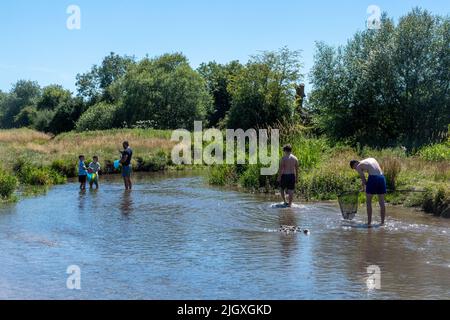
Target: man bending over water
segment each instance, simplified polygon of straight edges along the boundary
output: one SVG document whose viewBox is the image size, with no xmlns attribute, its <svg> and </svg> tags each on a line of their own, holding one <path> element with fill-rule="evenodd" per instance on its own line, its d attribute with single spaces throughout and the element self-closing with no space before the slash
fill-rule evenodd
<svg viewBox="0 0 450 320">
<path fill-rule="evenodd" d="M 386 211 L 385 206 L 385 194 L 387 193 L 386 186 L 386 180 L 384 176 L 383 172 L 379 164 L 375 158 L 369 158 L 361 161 L 352 160 L 350 163 L 350 167 L 358 172 L 361 178 L 363 190 L 366 192 L 367 208 L 368 222 L 368 226 L 371 227 L 372 221 L 372 201 L 373 195 L 377 195 L 380 207 L 381 225 L 384 225 L 385 221 L 385 215 Z M 365 173 L 366 171 L 368 174 L 368 180 L 366 180 Z"/>
<path fill-rule="evenodd" d="M 292 153 L 292 147 L 289 145 L 285 145 L 283 149 L 284 155 L 281 161 L 279 170 L 278 181 L 281 186 L 281 195 L 285 205 L 292 207 L 293 200 L 293 196 L 295 191 L 295 186 L 298 180 L 298 175 L 299 165 L 298 160 Z M 289 202 L 286 202 L 285 192 L 287 189 Z"/>
</svg>

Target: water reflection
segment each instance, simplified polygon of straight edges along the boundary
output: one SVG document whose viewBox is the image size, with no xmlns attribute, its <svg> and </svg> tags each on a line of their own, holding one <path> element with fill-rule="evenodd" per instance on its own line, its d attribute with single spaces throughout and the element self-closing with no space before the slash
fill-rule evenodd
<svg viewBox="0 0 450 320">
<path fill-rule="evenodd" d="M 125 190 L 122 192 L 122 196 L 120 199 L 120 208 L 121 214 L 125 216 L 129 216 L 132 212 L 133 214 L 134 206 L 133 208 L 134 203 L 133 202 L 132 191 L 130 190 Z"/>
<path fill-rule="evenodd" d="M 80 212 L 84 212 L 84 211 L 86 207 L 87 197 L 86 198 L 87 192 L 86 190 L 79 190 L 78 203 L 78 207 L 80 211 Z"/>
<path fill-rule="evenodd" d="M 290 258 L 295 252 L 297 248 L 297 243 L 298 241 L 297 236 L 300 234 L 287 234 L 280 232 L 281 253 L 284 258 Z M 297 227 L 298 225 L 296 215 L 296 213 L 293 208 L 287 208 L 283 209 L 279 215 L 279 226 Z"/>
<path fill-rule="evenodd" d="M 352 225 L 342 221 L 337 204 L 307 204 L 289 208 L 280 208 L 271 204 L 278 200 L 207 186 L 201 177 L 191 176 L 151 177 L 136 179 L 136 190 L 124 192 L 121 180 L 102 180 L 102 188 L 97 191 L 79 193 L 76 183 L 52 188 L 47 194 L 23 200 L 16 204 L 0 208 L 0 297 L 34 299 L 255 299 L 285 299 L 448 298 L 450 285 L 450 221 L 390 208 L 388 223 L 384 228 L 367 229 L 363 225 L 365 218 L 364 213 L 359 214 Z M 69 292 L 64 286 L 67 265 L 78 264 L 83 270 L 83 291 Z M 367 268 L 371 265 L 379 265 L 382 273 L 382 289 L 369 293 L 366 286 Z M 277 232 L 281 224 L 310 230 L 311 234 Z M 14 290 L 6 290 L 3 284 L 9 284 Z"/>
</svg>

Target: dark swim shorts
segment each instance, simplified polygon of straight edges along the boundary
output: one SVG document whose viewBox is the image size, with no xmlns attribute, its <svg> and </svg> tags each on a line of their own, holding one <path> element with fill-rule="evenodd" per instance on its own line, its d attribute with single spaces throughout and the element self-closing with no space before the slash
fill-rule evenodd
<svg viewBox="0 0 450 320">
<path fill-rule="evenodd" d="M 82 183 L 86 183 L 87 179 L 87 175 L 79 175 L 79 182 Z"/>
<path fill-rule="evenodd" d="M 387 193 L 386 180 L 384 176 L 382 175 L 370 175 L 368 179 L 366 189 L 366 193 L 372 195 L 380 195 L 385 194 Z"/>
<path fill-rule="evenodd" d="M 295 190 L 296 179 L 295 174 L 283 174 L 281 178 L 281 189 L 286 190 Z"/>
<path fill-rule="evenodd" d="M 122 177 L 131 177 L 132 169 L 131 165 L 123 165 L 122 168 Z"/>
</svg>

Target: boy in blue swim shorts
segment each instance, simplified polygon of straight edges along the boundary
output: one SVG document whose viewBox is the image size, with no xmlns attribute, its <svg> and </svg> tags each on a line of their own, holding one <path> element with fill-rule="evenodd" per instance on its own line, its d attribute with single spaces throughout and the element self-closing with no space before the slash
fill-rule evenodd
<svg viewBox="0 0 450 320">
<path fill-rule="evenodd" d="M 385 196 L 387 192 L 386 184 L 386 180 L 380 165 L 375 158 L 369 158 L 361 161 L 353 160 L 350 163 L 350 167 L 358 172 L 361 178 L 363 190 L 366 192 L 368 221 L 368 226 L 371 227 L 372 221 L 372 200 L 374 195 L 377 195 L 379 200 L 381 220 L 381 225 L 385 225 L 385 217 L 386 213 L 385 204 Z M 365 172 L 369 173 L 368 174 L 368 179 L 366 180 Z"/>
</svg>

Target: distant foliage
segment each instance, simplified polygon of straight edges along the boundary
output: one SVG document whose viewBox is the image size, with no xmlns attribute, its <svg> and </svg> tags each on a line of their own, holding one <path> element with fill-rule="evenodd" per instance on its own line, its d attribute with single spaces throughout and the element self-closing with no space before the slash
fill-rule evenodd
<svg viewBox="0 0 450 320">
<path fill-rule="evenodd" d="M 42 109 L 44 110 L 37 111 L 33 120 L 32 121 L 32 127 L 37 130 L 43 132 L 49 132 L 51 131 L 50 127 L 50 123 L 51 123 L 55 114 L 55 110 L 46 109 Z"/>
<path fill-rule="evenodd" d="M 23 115 L 18 117 L 22 110 L 36 105 L 41 95 L 41 89 L 37 82 L 21 80 L 14 84 L 10 92 L 0 100 L 0 116 L 1 114 L 0 123 L 2 128 L 12 128 L 19 127 L 24 125 L 23 120 L 24 119 Z M 26 122 L 30 122 L 29 118 Z"/>
<path fill-rule="evenodd" d="M 243 70 L 244 66 L 237 61 L 233 61 L 225 65 L 219 64 L 215 62 L 202 63 L 198 69 L 201 76 L 205 79 L 208 89 L 214 100 L 214 107 L 207 115 L 209 123 L 211 127 L 222 127 L 225 125 L 224 120 L 231 107 L 232 97 L 229 86 L 233 79 Z"/>
<path fill-rule="evenodd" d="M 79 96 L 84 98 L 88 105 L 92 105 L 103 101 L 109 103 L 117 102 L 119 97 L 115 94 L 114 84 L 125 75 L 129 67 L 135 63 L 134 57 L 124 56 L 120 56 L 112 52 L 102 60 L 102 64 L 92 66 L 91 70 L 83 74 L 77 74 L 76 84 Z"/>
<path fill-rule="evenodd" d="M 322 43 L 318 43 L 311 77 L 314 87 L 308 100 L 320 130 L 336 140 L 344 140 L 356 144 L 385 147 L 402 144 L 409 149 L 445 139 L 450 115 L 450 96 L 449 92 L 450 74 L 450 16 L 434 16 L 425 10 L 415 9 L 400 19 L 398 26 L 384 15 L 381 30 L 368 30 L 356 33 L 345 46 L 335 48 Z"/>
<path fill-rule="evenodd" d="M 300 52 L 283 48 L 276 52 L 265 52 L 252 58 L 232 79 L 228 87 L 231 97 L 231 107 L 227 116 L 227 124 L 229 128 L 240 128 L 245 129 L 261 127 L 292 121 L 295 109 L 295 84 L 303 77 L 300 73 L 301 64 L 300 61 Z"/>
<path fill-rule="evenodd" d="M 116 105 L 113 105 L 102 102 L 92 106 L 84 113 L 81 116 L 78 120 L 75 127 L 76 131 L 80 132 L 83 131 L 91 131 L 108 129 L 114 127 L 116 117 L 116 113 L 118 109 Z"/>
<path fill-rule="evenodd" d="M 151 120 L 157 129 L 192 129 L 195 120 L 205 120 L 212 107 L 212 99 L 207 89 L 204 79 L 190 67 L 186 57 L 180 54 L 167 54 L 153 59 L 145 58 L 135 65 L 131 66 L 123 79 L 118 85 L 118 91 L 122 92 L 123 96 L 118 115 L 118 120 L 132 126 L 139 121 Z"/>
<path fill-rule="evenodd" d="M 49 131 L 54 134 L 59 134 L 65 132 L 72 131 L 75 127 L 76 123 L 83 113 L 86 111 L 87 107 L 83 102 L 82 98 L 74 98 L 69 101 L 65 104 L 59 105 L 55 112 L 55 113 L 49 124 Z"/>
<path fill-rule="evenodd" d="M 426 160 L 431 161 L 450 161 L 450 142 L 446 142 L 448 143 L 436 144 L 422 148 L 419 152 L 420 157 Z"/>
</svg>

